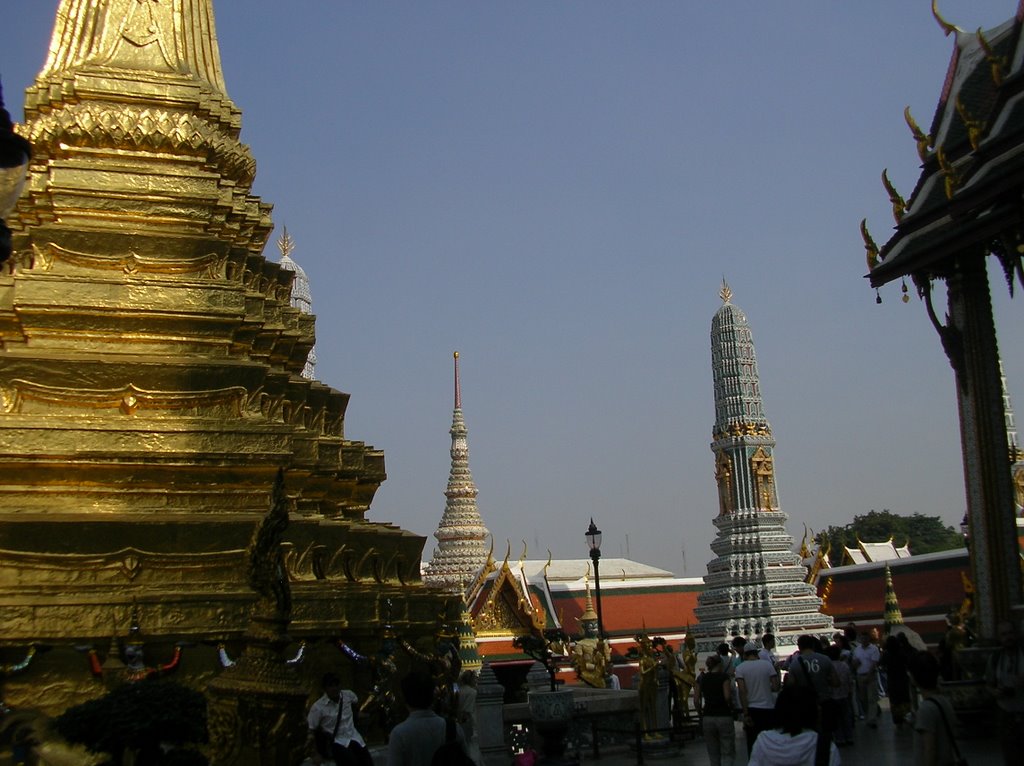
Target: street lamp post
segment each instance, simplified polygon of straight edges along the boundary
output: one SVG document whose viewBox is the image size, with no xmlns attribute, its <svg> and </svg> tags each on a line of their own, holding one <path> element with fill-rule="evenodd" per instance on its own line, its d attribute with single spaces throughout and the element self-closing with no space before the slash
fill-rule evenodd
<svg viewBox="0 0 1024 766">
<path fill-rule="evenodd" d="M 14 133 L 13 124 L 7 111 L 4 107 L 2 85 L 0 83 L 0 264 L 11 256 L 11 233 L 4 220 L 13 209 L 21 193 L 26 177 L 32 147 L 26 139 Z"/>
<path fill-rule="evenodd" d="M 601 592 L 599 572 L 600 549 L 602 533 L 596 526 L 592 517 L 590 524 L 585 536 L 587 541 L 594 568 L 596 600 L 597 604 L 598 630 L 598 636 L 603 639 L 605 635 L 603 626 Z"/>
</svg>

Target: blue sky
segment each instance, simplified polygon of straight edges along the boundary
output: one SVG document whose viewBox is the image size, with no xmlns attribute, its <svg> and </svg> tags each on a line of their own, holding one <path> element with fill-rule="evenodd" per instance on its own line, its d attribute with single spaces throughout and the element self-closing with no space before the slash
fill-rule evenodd
<svg viewBox="0 0 1024 766">
<path fill-rule="evenodd" d="M 752 324 L 767 416 L 775 432 L 779 495 L 794 536 L 876 509 L 938 515 L 955 526 L 965 510 L 953 375 L 918 299 L 902 304 L 897 287 L 884 290 L 880 306 L 868 286 L 858 225 L 863 216 L 880 243 L 894 223 L 879 177 L 885 167 L 897 188 L 908 195 L 919 172 L 915 146 L 901 114 L 906 105 L 927 128 L 954 44 L 932 19 L 928 0 L 661 2 L 356 2 L 220 0 L 214 4 L 228 93 L 243 112 L 243 136 L 258 160 L 254 192 L 275 206 L 274 220 L 295 238 L 294 257 L 311 276 L 318 337 L 318 378 L 351 394 L 346 435 L 385 450 L 388 474 L 368 516 L 429 536 L 442 516 L 449 461 L 453 349 L 462 354 L 463 401 L 480 510 L 501 555 L 509 538 L 516 556 L 525 538 L 531 556 L 582 557 L 591 515 L 604 532 L 604 554 L 629 556 L 689 576 L 704 575 L 718 505 L 710 450 L 713 411 L 709 332 L 723 275 Z M 57 0 L 12 0 L 0 36 L 0 70 L 10 111 L 20 118 L 23 92 L 44 62 Z M 1021 307 L 995 274 L 992 289 L 1010 393 L 1024 410 Z M 1014 0 L 941 0 L 944 17 L 967 29 L 995 26 L 1015 12 Z"/>
</svg>

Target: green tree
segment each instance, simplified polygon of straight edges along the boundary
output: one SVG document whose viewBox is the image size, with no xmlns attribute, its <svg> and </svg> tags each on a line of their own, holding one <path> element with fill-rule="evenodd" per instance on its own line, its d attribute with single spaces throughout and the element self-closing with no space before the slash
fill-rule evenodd
<svg viewBox="0 0 1024 766">
<path fill-rule="evenodd" d="M 940 517 L 915 513 L 909 516 L 896 515 L 887 509 L 880 511 L 872 510 L 866 514 L 855 516 L 852 522 L 844 526 L 831 526 L 819 535 L 819 543 L 825 537 L 831 545 L 831 559 L 836 566 L 840 563 L 844 546 L 856 549 L 858 539 L 865 542 L 884 542 L 892 538 L 895 546 L 909 545 L 911 553 L 916 555 L 964 547 L 963 535 L 951 526 L 944 524 Z"/>
</svg>

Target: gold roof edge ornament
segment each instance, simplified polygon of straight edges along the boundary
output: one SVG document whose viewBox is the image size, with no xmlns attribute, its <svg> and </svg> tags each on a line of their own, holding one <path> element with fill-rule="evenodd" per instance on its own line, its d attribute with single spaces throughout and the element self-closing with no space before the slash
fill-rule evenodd
<svg viewBox="0 0 1024 766">
<path fill-rule="evenodd" d="M 984 35 L 981 27 L 978 27 L 976 34 L 979 44 L 985 53 L 988 62 L 990 66 L 990 72 L 993 83 L 997 88 L 1001 86 L 1007 69 L 1009 68 L 1010 62 L 1008 57 L 996 55 L 990 43 Z"/>
<path fill-rule="evenodd" d="M 937 0 L 932 0 L 931 7 L 932 15 L 946 36 L 955 33 L 963 33 L 965 30 L 955 25 L 950 23 L 943 18 L 939 12 L 937 5 Z"/>
<path fill-rule="evenodd" d="M 867 266 L 869 271 L 873 270 L 880 263 L 879 254 L 879 249 L 872 237 L 867 227 L 866 218 L 863 218 L 860 224 L 860 230 L 866 252 Z"/>
<path fill-rule="evenodd" d="M 892 211 L 895 223 L 899 223 L 905 214 L 907 206 L 905 199 L 899 193 L 895 188 L 888 176 L 887 168 L 882 170 L 881 179 L 884 187 L 889 197 L 892 207 Z"/>
<path fill-rule="evenodd" d="M 918 155 L 922 162 L 926 161 L 930 150 L 933 144 L 933 138 L 922 130 L 911 114 L 909 104 L 904 110 L 904 119 L 910 130 L 915 141 Z"/>
<path fill-rule="evenodd" d="M 968 137 L 972 150 L 977 150 L 979 146 L 982 134 L 985 130 L 987 125 L 985 121 L 972 118 L 958 93 L 955 102 L 955 106 L 957 113 L 960 117 L 967 131 Z"/>
<path fill-rule="evenodd" d="M 942 174 L 944 178 L 944 186 L 947 199 L 951 199 L 961 183 L 961 179 L 942 147 L 936 147 L 936 157 Z"/>
</svg>

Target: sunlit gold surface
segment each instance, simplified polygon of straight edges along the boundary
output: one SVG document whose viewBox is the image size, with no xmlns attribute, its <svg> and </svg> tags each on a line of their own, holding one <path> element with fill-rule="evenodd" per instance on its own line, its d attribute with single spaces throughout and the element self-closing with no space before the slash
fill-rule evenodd
<svg viewBox="0 0 1024 766">
<path fill-rule="evenodd" d="M 299 375 L 315 339 L 314 318 L 289 306 L 291 273 L 261 255 L 272 227 L 269 206 L 249 193 L 256 163 L 239 137 L 240 113 L 225 93 L 209 0 L 65 0 L 60 4 L 49 59 L 26 98 L 26 123 L 18 128 L 34 145 L 27 190 L 9 219 L 16 253 L 0 273 L 0 574 L 0 661 L 19 656 L 34 642 L 55 647 L 4 681 L 6 702 L 55 710 L 102 692 L 74 644 L 107 648 L 112 634 L 126 632 L 134 602 L 148 642 L 147 656 L 159 660 L 176 641 L 201 642 L 184 652 L 180 673 L 200 686 L 216 673 L 215 649 L 203 641 L 240 642 L 256 595 L 247 583 L 244 550 L 255 525 L 267 510 L 275 472 L 283 466 L 292 522 L 286 536 L 285 562 L 293 585 L 292 640 L 345 635 L 364 652 L 375 651 L 383 599 L 392 599 L 394 628 L 408 636 L 433 635 L 439 606 L 418 581 L 423 537 L 363 518 L 385 474 L 382 452 L 345 436 L 346 394 Z M 334 651 L 312 651 L 311 667 L 338 662 Z"/>
</svg>

